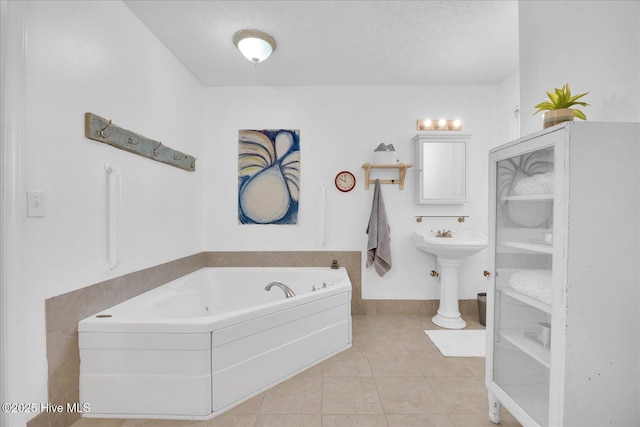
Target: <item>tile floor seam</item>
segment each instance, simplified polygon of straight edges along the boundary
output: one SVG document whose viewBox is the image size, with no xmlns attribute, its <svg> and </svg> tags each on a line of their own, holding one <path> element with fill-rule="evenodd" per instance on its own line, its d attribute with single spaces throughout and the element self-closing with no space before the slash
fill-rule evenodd
<svg viewBox="0 0 640 427">
<path fill-rule="evenodd" d="M 386 411 L 384 405 L 382 401 L 382 396 L 381 398 L 379 387 L 375 377 L 373 377 L 373 373 L 372 371 L 372 376 L 376 390 L 377 396 L 384 415 L 385 415 L 385 420 L 387 421 L 387 425 L 389 424 L 387 419 L 386 416 Z"/>
</svg>

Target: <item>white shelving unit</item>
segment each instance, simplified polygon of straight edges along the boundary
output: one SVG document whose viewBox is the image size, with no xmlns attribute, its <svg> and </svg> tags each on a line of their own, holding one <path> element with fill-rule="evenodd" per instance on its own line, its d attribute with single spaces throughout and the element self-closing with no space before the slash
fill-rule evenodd
<svg viewBox="0 0 640 427">
<path fill-rule="evenodd" d="M 546 200 L 553 201 L 553 194 L 536 194 L 534 195 L 516 195 L 504 196 L 499 199 L 501 201 L 535 201 Z"/>
<path fill-rule="evenodd" d="M 551 314 L 551 306 L 537 299 L 527 295 L 521 293 L 508 286 L 502 286 L 496 285 L 496 291 L 501 293 L 502 295 L 506 295 L 527 305 L 533 307 L 546 313 Z"/>
<path fill-rule="evenodd" d="M 487 305 L 487 378 L 491 421 L 498 424 L 502 404 L 525 426 L 569 426 L 640 425 L 640 283 L 639 278 L 640 204 L 639 155 L 640 128 L 638 124 L 581 122 L 561 124 L 491 150 L 490 169 L 489 267 L 491 271 Z M 540 324 L 551 324 L 551 343 L 546 348 L 539 339 Z M 543 236 L 551 232 L 553 243 L 545 241 Z"/>
<path fill-rule="evenodd" d="M 552 245 L 545 244 L 533 242 L 504 241 L 499 243 L 501 246 L 510 248 L 521 249 L 525 251 L 538 252 L 540 253 L 551 254 L 553 253 L 553 249 Z"/>
<path fill-rule="evenodd" d="M 524 330 L 506 330 L 500 332 L 500 335 L 521 351 L 537 361 L 547 368 L 550 368 L 550 350 L 545 347 L 535 340 L 533 336 L 527 334 L 535 334 L 535 332 L 528 332 Z"/>
</svg>

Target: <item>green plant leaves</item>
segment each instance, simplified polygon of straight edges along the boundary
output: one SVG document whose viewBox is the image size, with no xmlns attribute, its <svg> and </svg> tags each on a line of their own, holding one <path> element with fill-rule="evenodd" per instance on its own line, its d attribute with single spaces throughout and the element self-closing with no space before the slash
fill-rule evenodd
<svg viewBox="0 0 640 427">
<path fill-rule="evenodd" d="M 579 119 L 586 120 L 586 115 L 581 111 L 577 109 L 573 109 L 574 113 L 574 117 L 581 118 Z"/>
<path fill-rule="evenodd" d="M 583 101 L 577 101 L 581 98 L 588 94 L 588 92 L 572 96 L 568 82 L 561 88 L 555 88 L 553 92 L 546 92 L 548 100 L 535 105 L 536 111 L 533 113 L 534 115 L 542 111 L 569 108 L 575 105 L 585 106 L 589 106 L 589 104 Z M 574 109 L 574 117 L 586 120 L 586 116 L 581 110 Z"/>
</svg>

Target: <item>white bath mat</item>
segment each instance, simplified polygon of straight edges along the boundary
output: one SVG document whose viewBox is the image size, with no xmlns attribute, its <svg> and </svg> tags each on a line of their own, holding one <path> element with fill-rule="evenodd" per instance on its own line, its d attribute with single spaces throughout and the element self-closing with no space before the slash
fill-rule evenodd
<svg viewBox="0 0 640 427">
<path fill-rule="evenodd" d="M 486 351 L 486 335 L 485 330 L 424 330 L 425 333 L 444 356 L 455 357 L 485 357 Z"/>
</svg>

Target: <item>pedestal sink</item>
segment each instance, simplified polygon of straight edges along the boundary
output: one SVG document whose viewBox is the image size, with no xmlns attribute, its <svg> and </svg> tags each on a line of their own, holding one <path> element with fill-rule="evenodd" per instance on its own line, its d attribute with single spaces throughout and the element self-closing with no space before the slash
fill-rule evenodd
<svg viewBox="0 0 640 427">
<path fill-rule="evenodd" d="M 459 310 L 458 297 L 458 270 L 464 258 L 471 256 L 487 247 L 487 237 L 482 233 L 475 231 L 464 231 L 452 232 L 452 237 L 437 237 L 437 233 L 432 231 L 420 231 L 414 233 L 414 243 L 417 249 L 436 256 L 437 263 L 440 267 L 439 278 L 441 287 L 439 308 L 436 315 L 432 319 L 433 323 L 441 327 L 451 329 L 461 329 L 466 327 L 466 323 L 462 318 Z"/>
</svg>

